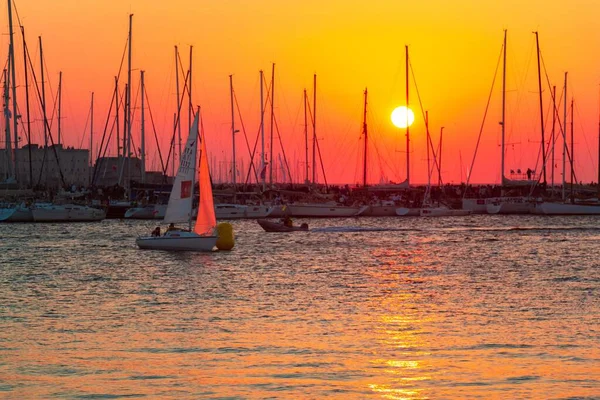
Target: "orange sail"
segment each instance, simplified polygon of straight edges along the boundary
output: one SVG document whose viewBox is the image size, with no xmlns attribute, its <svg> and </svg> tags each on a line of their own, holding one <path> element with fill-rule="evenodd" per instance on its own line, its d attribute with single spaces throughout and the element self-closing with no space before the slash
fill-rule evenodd
<svg viewBox="0 0 600 400">
<path fill-rule="evenodd" d="M 200 156 L 198 172 L 199 200 L 197 218 L 194 228 L 194 232 L 200 235 L 213 235 L 216 224 L 216 220 L 211 182 L 204 136 L 201 139 Z"/>
</svg>

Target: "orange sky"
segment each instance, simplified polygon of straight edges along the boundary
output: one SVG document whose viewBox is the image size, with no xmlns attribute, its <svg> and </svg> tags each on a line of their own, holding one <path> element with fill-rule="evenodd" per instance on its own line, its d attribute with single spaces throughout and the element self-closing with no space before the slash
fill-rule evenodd
<svg viewBox="0 0 600 400">
<path fill-rule="evenodd" d="M 212 166 L 215 179 L 224 179 L 225 164 L 231 162 L 229 73 L 234 75 L 234 86 L 249 142 L 254 143 L 259 125 L 259 70 L 263 68 L 269 81 L 272 62 L 276 64 L 275 113 L 294 179 L 303 179 L 304 146 L 302 92 L 306 87 L 312 100 L 312 74 L 317 73 L 317 131 L 328 182 L 361 182 L 362 149 L 361 134 L 363 89 L 369 87 L 369 181 L 376 184 L 382 176 L 397 182 L 406 179 L 404 134 L 390 123 L 391 110 L 405 102 L 404 44 L 408 45 L 416 82 L 411 80 L 411 106 L 418 118 L 412 128 L 411 183 L 426 182 L 425 131 L 416 88 L 429 115 L 434 144 L 438 142 L 440 127 L 444 126 L 442 178 L 447 182 L 465 181 L 501 48 L 504 29 L 508 29 L 507 132 L 506 170 L 535 168 L 540 138 L 535 38 L 531 31 L 539 30 L 542 55 L 550 81 L 561 94 L 564 72 L 569 71 L 569 98 L 575 97 L 576 174 L 579 180 L 596 181 L 598 136 L 599 60 L 600 37 L 596 31 L 595 17 L 600 13 L 600 4 L 592 0 L 546 0 L 487 2 L 472 0 L 403 2 L 395 0 L 347 1 L 208 0 L 203 2 L 180 0 L 28 1 L 16 1 L 16 7 L 25 29 L 31 56 L 39 76 L 38 36 L 42 36 L 47 69 L 47 96 L 49 103 L 57 91 L 58 71 L 63 71 L 63 129 L 66 145 L 88 147 L 89 134 L 86 130 L 91 91 L 95 91 L 95 136 L 102 136 L 115 78 L 127 39 L 128 13 L 134 13 L 133 42 L 133 85 L 138 89 L 140 68 L 146 71 L 147 94 L 162 148 L 170 141 L 175 103 L 174 46 L 179 45 L 187 69 L 188 45 L 194 45 L 193 91 L 194 103 L 201 106 Z M 501 75 L 497 79 L 471 182 L 500 182 L 500 122 Z M 20 105 L 23 98 L 22 47 L 19 33 L 16 44 Z M 242 132 L 237 135 L 239 161 L 248 167 L 248 154 Z M 4 9 L 0 54 L 8 54 L 7 17 Z M 148 138 L 149 169 L 158 169 L 155 142 Z M 134 142 L 139 146 L 139 108 L 134 118 Z M 544 75 L 544 108 L 547 115 L 551 99 Z M 41 124 L 36 122 L 34 138 L 41 143 Z M 37 103 L 32 119 L 40 119 Z M 555 181 L 561 181 L 560 168 L 556 169 Z M 557 150 L 557 164 L 561 164 L 561 150 Z M 276 155 L 280 148 L 278 140 L 274 145 Z M 146 132 L 153 132 L 149 121 Z"/>
</svg>

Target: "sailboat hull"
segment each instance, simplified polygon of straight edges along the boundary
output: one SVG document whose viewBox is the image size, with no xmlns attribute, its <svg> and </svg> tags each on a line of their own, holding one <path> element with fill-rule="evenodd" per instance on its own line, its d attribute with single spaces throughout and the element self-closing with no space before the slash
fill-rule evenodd
<svg viewBox="0 0 600 400">
<path fill-rule="evenodd" d="M 217 240 L 217 236 L 201 236 L 193 232 L 179 231 L 169 231 L 164 236 L 156 237 L 139 237 L 136 239 L 136 243 L 140 249 L 160 250 L 171 251 L 187 251 L 210 252 L 215 248 Z"/>
</svg>

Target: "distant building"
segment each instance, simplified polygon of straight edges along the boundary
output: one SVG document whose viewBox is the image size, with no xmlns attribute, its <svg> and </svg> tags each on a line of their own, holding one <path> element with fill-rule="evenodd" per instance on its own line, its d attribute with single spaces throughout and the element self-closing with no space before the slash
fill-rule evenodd
<svg viewBox="0 0 600 400">
<path fill-rule="evenodd" d="M 16 150 L 16 156 L 18 168 L 16 172 L 16 179 L 19 187 L 29 187 L 39 185 L 50 187 L 62 187 L 63 183 L 68 186 L 87 186 L 89 182 L 89 151 L 84 149 L 77 149 L 70 147 L 65 148 L 61 145 L 43 147 L 33 144 L 24 146 Z M 6 151 L 0 151 L 0 176 L 4 179 L 8 178 L 8 161 Z"/>
<path fill-rule="evenodd" d="M 141 161 L 138 157 L 131 157 L 130 162 L 127 158 L 119 157 L 100 157 L 97 162 L 95 168 L 92 169 L 90 176 L 94 175 L 92 183 L 96 186 L 113 186 L 119 183 L 122 186 L 127 186 L 128 179 L 131 179 L 131 182 L 142 182 Z M 146 176 L 145 183 L 152 184 L 164 184 L 163 173 L 155 171 L 147 171 Z M 131 165 L 131 176 L 129 176 L 129 165 Z M 122 169 L 122 173 L 118 172 Z"/>
<path fill-rule="evenodd" d="M 88 187 L 95 172 L 94 186 L 113 186 L 119 184 L 125 187 L 129 178 L 133 182 L 142 182 L 141 175 L 141 160 L 133 156 L 130 161 L 122 157 L 103 157 L 98 160 L 96 168 L 89 168 L 89 151 L 85 149 L 77 149 L 70 147 L 65 148 L 61 145 L 43 147 L 33 144 L 24 146 L 16 151 L 18 167 L 15 187 L 26 188 L 39 185 L 51 188 L 63 187 L 63 180 L 65 186 L 70 187 L 74 185 Z M 5 149 L 0 149 L 0 182 L 5 181 L 9 178 L 8 161 Z M 147 170 L 145 182 L 151 184 L 161 184 L 165 183 L 161 172 Z M 131 177 L 127 172 L 131 164 Z M 31 150 L 31 174 L 30 176 L 30 151 Z M 168 182 L 173 181 L 169 176 Z M 30 179 L 32 174 L 33 180 Z"/>
</svg>

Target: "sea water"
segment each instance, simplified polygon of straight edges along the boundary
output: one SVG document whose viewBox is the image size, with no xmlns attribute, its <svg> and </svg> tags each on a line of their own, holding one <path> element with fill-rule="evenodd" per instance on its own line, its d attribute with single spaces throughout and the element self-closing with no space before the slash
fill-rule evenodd
<svg viewBox="0 0 600 400">
<path fill-rule="evenodd" d="M 600 398 L 600 220 L 596 217 L 475 216 L 427 219 L 415 217 L 305 220 L 314 232 L 266 233 L 253 221 L 232 221 L 237 241 L 234 251 L 204 254 L 138 250 L 134 237 L 151 232 L 156 222 L 108 220 L 98 223 L 0 225 L 0 397 L 14 399 L 60 398 L 261 399 L 267 398 L 416 399 L 498 398 L 583 399 Z"/>
</svg>

